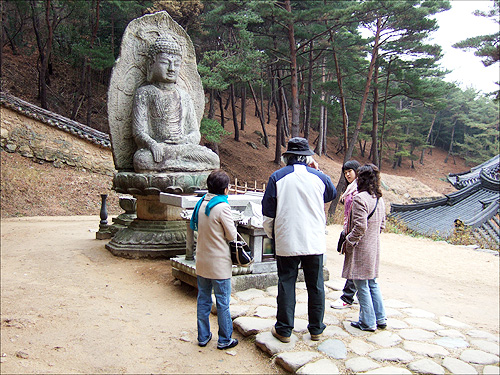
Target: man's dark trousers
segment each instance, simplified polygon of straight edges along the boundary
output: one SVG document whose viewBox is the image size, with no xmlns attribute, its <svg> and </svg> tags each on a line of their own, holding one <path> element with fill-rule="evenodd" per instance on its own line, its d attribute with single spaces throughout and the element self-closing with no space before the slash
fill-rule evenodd
<svg viewBox="0 0 500 375">
<path fill-rule="evenodd" d="M 311 334 L 321 334 L 326 327 L 323 321 L 325 306 L 325 299 L 323 269 L 323 255 L 283 256 L 277 256 L 278 279 L 277 316 L 277 322 L 275 326 L 276 332 L 280 335 L 287 337 L 291 336 L 294 325 L 294 318 L 296 301 L 295 294 L 296 282 L 298 274 L 299 264 L 302 263 L 303 272 L 308 294 L 308 314 L 309 322 L 308 329 Z"/>
</svg>

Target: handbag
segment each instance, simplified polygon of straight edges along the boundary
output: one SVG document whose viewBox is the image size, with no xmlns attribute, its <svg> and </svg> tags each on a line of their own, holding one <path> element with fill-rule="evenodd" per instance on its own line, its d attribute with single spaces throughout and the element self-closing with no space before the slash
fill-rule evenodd
<svg viewBox="0 0 500 375">
<path fill-rule="evenodd" d="M 342 246 L 346 239 L 346 235 L 343 229 L 340 234 L 340 237 L 338 242 L 337 251 L 340 253 L 342 250 Z"/>
<path fill-rule="evenodd" d="M 346 240 L 346 235 L 343 229 L 342 231 L 340 234 L 340 235 L 338 243 L 337 250 L 339 253 L 343 253 L 342 250 L 343 245 Z M 367 220 L 369 220 L 373 215 L 376 209 L 378 204 L 379 198 L 377 198 L 375 207 L 374 208 L 370 214 L 368 215 Z M 352 210 L 351 213 L 352 215 Z"/>
<path fill-rule="evenodd" d="M 246 267 L 251 265 L 254 260 L 250 248 L 246 242 L 238 232 L 237 234 L 240 240 L 232 241 L 229 242 L 229 246 L 230 250 L 232 263 L 235 265 Z"/>
</svg>

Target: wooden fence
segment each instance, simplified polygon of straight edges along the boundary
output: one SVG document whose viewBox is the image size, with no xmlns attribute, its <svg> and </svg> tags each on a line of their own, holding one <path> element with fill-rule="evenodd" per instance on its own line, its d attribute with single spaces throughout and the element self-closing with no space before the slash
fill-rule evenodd
<svg viewBox="0 0 500 375">
<path fill-rule="evenodd" d="M 248 192 L 264 193 L 266 185 L 265 183 L 262 184 L 262 188 L 258 187 L 257 184 L 257 180 L 256 182 L 255 180 L 253 184 L 249 184 L 246 182 L 242 183 L 242 185 L 238 185 L 238 180 L 239 179 L 235 178 L 234 183 L 229 185 L 229 194 L 244 194 Z"/>
</svg>

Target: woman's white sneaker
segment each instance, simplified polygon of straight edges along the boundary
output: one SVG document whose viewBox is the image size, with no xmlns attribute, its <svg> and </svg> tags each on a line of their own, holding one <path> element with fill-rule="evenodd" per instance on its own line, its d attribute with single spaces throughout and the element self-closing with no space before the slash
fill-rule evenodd
<svg viewBox="0 0 500 375">
<path fill-rule="evenodd" d="M 352 307 L 352 305 L 345 302 L 340 298 L 336 300 L 331 304 L 331 306 L 332 308 L 337 309 L 344 309 Z"/>
</svg>

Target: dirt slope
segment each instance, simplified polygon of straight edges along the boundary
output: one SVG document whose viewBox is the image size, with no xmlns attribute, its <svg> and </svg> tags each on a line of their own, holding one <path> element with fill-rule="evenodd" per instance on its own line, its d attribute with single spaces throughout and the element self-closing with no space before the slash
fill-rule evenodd
<svg viewBox="0 0 500 375">
<path fill-rule="evenodd" d="M 1 217 L 32 216 L 98 215 L 100 210 L 101 194 L 108 194 L 108 209 L 110 216 L 122 212 L 118 206 L 118 196 L 112 189 L 112 177 L 70 167 L 56 168 L 50 163 L 40 164 L 16 154 L 12 154 L 2 150 L 0 154 L 1 162 Z M 402 168 L 392 169 L 387 160 L 382 169 L 382 177 L 385 188 L 384 193 L 387 203 L 412 203 L 410 198 L 431 197 L 455 191 L 452 185 L 445 181 L 445 176 L 451 172 L 461 172 L 469 169 L 461 159 L 457 159 L 456 164 L 451 161 L 444 163 L 446 153 L 441 150 L 434 150 L 432 155 L 426 155 L 425 165 L 416 164 L 416 169 L 411 169 L 407 162 Z M 231 135 L 226 137 L 220 145 L 221 167 L 229 172 L 233 180 L 237 177 L 239 185 L 245 182 L 253 186 L 254 182 L 259 186 L 267 182 L 269 175 L 279 167 L 274 162 L 274 129 L 268 128 L 271 147 L 266 149 L 259 141 L 259 136 L 254 132 L 260 130 L 260 124 L 256 118 L 249 116 L 244 131 L 240 131 L 240 141 L 236 142 Z M 331 176 L 336 185 L 340 176 L 342 159 L 333 152 L 329 152 L 327 156 L 315 157 L 323 171 Z M 367 158 L 356 157 L 360 162 L 369 162 Z M 328 150 L 334 150 L 333 139 L 328 146 Z M 248 144 L 257 145 L 257 150 Z M 226 129 L 233 124 L 230 121 Z"/>
</svg>

